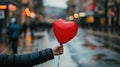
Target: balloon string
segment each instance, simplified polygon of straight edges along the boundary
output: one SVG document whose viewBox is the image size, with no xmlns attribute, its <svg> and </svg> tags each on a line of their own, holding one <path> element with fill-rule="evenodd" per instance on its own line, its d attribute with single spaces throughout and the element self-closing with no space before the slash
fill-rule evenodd
<svg viewBox="0 0 120 67">
<path fill-rule="evenodd" d="M 59 67 L 60 61 L 60 54 L 58 57 L 58 63 L 57 67 Z M 62 47 L 63 47 L 61 43 L 60 45 Z M 59 51 L 59 53 L 60 53 L 60 52 Z"/>
<path fill-rule="evenodd" d="M 58 61 L 58 66 L 56 67 L 59 67 L 60 61 L 60 56 L 59 54 Z"/>
</svg>

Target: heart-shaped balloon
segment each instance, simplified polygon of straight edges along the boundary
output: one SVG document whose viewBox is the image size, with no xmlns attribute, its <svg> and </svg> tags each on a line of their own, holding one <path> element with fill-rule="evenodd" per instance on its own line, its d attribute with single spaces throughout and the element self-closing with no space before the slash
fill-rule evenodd
<svg viewBox="0 0 120 67">
<path fill-rule="evenodd" d="M 76 34 L 78 30 L 78 27 L 76 23 L 71 21 L 66 21 L 62 19 L 59 19 L 55 21 L 53 25 L 53 30 L 55 35 L 57 39 L 60 44 L 61 45 L 71 40 Z"/>
</svg>

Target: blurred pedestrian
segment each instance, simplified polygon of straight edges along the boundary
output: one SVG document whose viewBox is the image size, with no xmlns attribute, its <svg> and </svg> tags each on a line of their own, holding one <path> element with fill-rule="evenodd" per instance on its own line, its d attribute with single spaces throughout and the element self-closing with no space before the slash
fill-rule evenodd
<svg viewBox="0 0 120 67">
<path fill-rule="evenodd" d="M 34 22 L 33 22 L 29 24 L 28 25 L 25 21 L 23 25 L 22 24 L 22 28 L 24 35 L 24 37 L 25 39 L 29 28 L 30 29 L 30 33 L 32 40 L 32 44 L 34 39 L 34 35 L 35 27 L 34 29 L 35 25 L 34 27 Z"/>
<path fill-rule="evenodd" d="M 28 25 L 25 21 L 22 26 L 22 29 L 24 34 L 24 38 L 25 38 L 28 26 Z"/>
<path fill-rule="evenodd" d="M 29 26 L 30 28 L 32 40 L 32 44 L 34 41 L 34 36 L 35 30 L 35 26 L 34 22 L 31 22 Z"/>
<path fill-rule="evenodd" d="M 7 34 L 9 35 L 9 39 L 11 43 L 10 42 L 13 52 L 13 54 L 16 54 L 17 53 L 18 43 L 19 35 L 20 35 L 22 31 L 21 32 L 21 27 L 17 24 L 16 19 L 17 18 L 13 18 L 12 17 L 11 22 L 7 29 Z"/>
<path fill-rule="evenodd" d="M 58 46 L 54 48 L 55 49 L 48 48 L 40 51 L 27 54 L 23 54 L 19 55 L 18 54 L 10 55 L 0 55 L 0 67 L 31 67 L 35 65 L 43 63 L 49 60 L 54 59 L 54 56 L 63 54 L 63 47 L 62 46 Z"/>
</svg>

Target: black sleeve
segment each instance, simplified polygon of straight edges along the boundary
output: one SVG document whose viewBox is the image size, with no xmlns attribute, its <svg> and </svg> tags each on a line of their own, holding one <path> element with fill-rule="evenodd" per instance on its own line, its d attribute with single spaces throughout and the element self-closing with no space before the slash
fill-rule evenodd
<svg viewBox="0 0 120 67">
<path fill-rule="evenodd" d="M 41 51 L 28 54 L 14 55 L 0 55 L 0 65 L 14 65 L 19 66 L 17 65 L 22 66 L 27 66 L 27 65 L 31 66 L 35 65 L 40 64 L 49 60 L 53 59 L 54 57 L 52 50 L 52 49 L 49 48 Z"/>
</svg>

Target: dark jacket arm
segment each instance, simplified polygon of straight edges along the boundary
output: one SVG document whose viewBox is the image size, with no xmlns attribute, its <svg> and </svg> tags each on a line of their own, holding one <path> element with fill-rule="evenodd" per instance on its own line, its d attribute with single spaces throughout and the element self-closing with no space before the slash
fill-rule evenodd
<svg viewBox="0 0 120 67">
<path fill-rule="evenodd" d="M 53 59 L 54 57 L 52 50 L 52 49 L 49 48 L 41 51 L 28 54 L 16 55 L 0 55 L 0 66 L 1 64 L 4 65 L 22 65 L 20 66 L 24 65 L 22 66 L 27 65 L 31 65 L 29 66 L 33 65 L 31 66 L 35 65 L 40 64 L 49 60 Z"/>
</svg>

